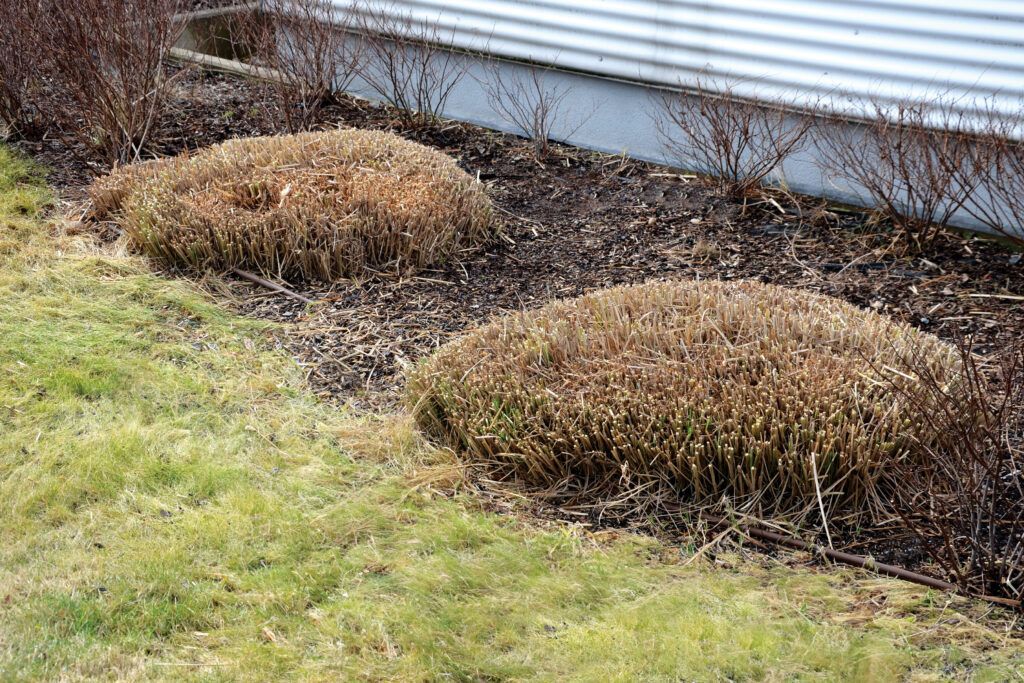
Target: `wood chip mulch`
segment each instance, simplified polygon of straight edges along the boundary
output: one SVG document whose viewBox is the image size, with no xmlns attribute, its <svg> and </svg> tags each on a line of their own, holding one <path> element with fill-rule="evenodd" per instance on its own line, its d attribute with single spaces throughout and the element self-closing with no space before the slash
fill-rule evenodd
<svg viewBox="0 0 1024 683">
<path fill-rule="evenodd" d="M 388 110 L 348 99 L 324 112 L 322 124 L 389 129 L 453 155 L 466 170 L 486 181 L 504 226 L 504 235 L 487 248 L 465 254 L 446 266 L 405 277 L 381 277 L 362 282 L 282 284 L 317 302 L 310 306 L 237 277 L 224 280 L 234 305 L 241 313 L 282 323 L 279 341 L 306 369 L 311 386 L 322 396 L 367 408 L 394 409 L 402 400 L 402 368 L 472 327 L 500 313 L 538 306 L 555 298 L 575 296 L 600 287 L 662 278 L 755 279 L 829 294 L 887 314 L 945 338 L 972 334 L 977 353 L 993 353 L 1024 333 L 1024 258 L 998 242 L 948 232 L 922 254 L 905 255 L 894 249 L 891 231 L 861 212 L 810 198 L 773 193 L 770 199 L 744 205 L 722 198 L 712 182 L 663 167 L 556 145 L 552 158 L 537 162 L 525 141 L 456 122 L 419 130 L 404 130 Z M 173 154 L 235 137 L 281 132 L 280 118 L 268 89 L 238 78 L 183 73 L 176 113 L 161 125 L 162 154 Z M 72 201 L 81 200 L 85 183 L 103 165 L 53 139 L 20 146 L 49 168 L 49 180 Z M 867 552 L 883 561 L 915 568 L 928 563 L 920 543 L 890 528 L 863 533 L 839 531 L 857 552 Z"/>
<path fill-rule="evenodd" d="M 403 278 L 381 277 L 358 283 L 287 283 L 291 289 L 319 303 L 309 306 L 238 279 L 229 282 L 243 313 L 286 323 L 283 343 L 306 368 L 312 385 L 320 394 L 372 407 L 392 407 L 401 399 L 401 369 L 467 329 L 496 315 L 615 284 L 642 282 L 654 278 L 750 278 L 826 293 L 880 311 L 946 338 L 961 334 L 974 335 L 977 351 L 988 354 L 1024 332 L 1024 260 L 998 242 L 949 233 L 922 254 L 900 255 L 885 225 L 873 227 L 865 214 L 812 199 L 775 193 L 770 200 L 742 204 L 722 198 L 713 183 L 663 167 L 556 145 L 552 158 L 537 162 L 526 142 L 465 124 L 449 123 L 421 130 L 402 130 L 390 112 L 355 99 L 325 111 L 322 124 L 391 129 L 448 153 L 488 185 L 504 226 L 504 235 L 487 248 L 466 254 L 446 266 Z M 268 133 L 281 129 L 268 90 L 237 78 L 189 75 L 183 78 L 177 115 L 164 125 L 164 154 L 202 146 L 233 137 Z M 53 142 L 26 147 L 52 169 L 51 181 L 75 194 L 91 171 L 82 159 Z"/>
</svg>

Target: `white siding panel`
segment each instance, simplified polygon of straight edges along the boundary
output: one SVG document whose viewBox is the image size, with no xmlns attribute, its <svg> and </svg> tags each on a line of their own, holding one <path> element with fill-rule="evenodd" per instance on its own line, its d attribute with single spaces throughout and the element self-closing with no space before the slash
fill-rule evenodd
<svg viewBox="0 0 1024 683">
<path fill-rule="evenodd" d="M 700 71 L 729 77 L 743 93 L 765 99 L 780 97 L 808 102 L 842 93 L 908 98 L 933 96 L 943 93 L 970 101 L 992 98 L 997 108 L 1008 111 L 1018 109 L 1024 96 L 1024 0 L 600 0 L 386 0 L 378 6 L 402 15 L 435 22 L 462 48 L 488 51 L 500 57 L 543 63 L 610 78 L 663 86 L 684 85 Z M 334 0 L 341 9 L 361 2 Z"/>
</svg>

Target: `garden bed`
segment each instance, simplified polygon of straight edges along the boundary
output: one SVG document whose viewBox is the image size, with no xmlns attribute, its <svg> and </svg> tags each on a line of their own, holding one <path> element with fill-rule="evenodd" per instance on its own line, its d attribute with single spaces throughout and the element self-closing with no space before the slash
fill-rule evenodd
<svg viewBox="0 0 1024 683">
<path fill-rule="evenodd" d="M 904 256 L 891 247 L 887 225 L 872 226 L 866 214 L 811 198 L 776 194 L 773 202 L 745 206 L 720 196 L 713 183 L 672 169 L 562 146 L 543 162 L 535 160 L 528 142 L 455 121 L 417 130 L 403 130 L 389 110 L 355 99 L 324 110 L 322 124 L 395 129 L 401 134 L 448 153 L 488 185 L 504 225 L 504 238 L 483 250 L 468 253 L 441 269 L 423 271 L 405 281 L 386 277 L 330 284 L 289 283 L 294 290 L 319 303 L 311 307 L 240 280 L 230 283 L 238 308 L 246 314 L 290 324 L 283 342 L 307 370 L 312 387 L 322 395 L 373 406 L 393 406 L 400 399 L 400 369 L 462 331 L 504 311 L 535 307 L 554 298 L 574 296 L 599 287 L 670 277 L 761 280 L 820 292 L 880 311 L 948 339 L 966 333 L 974 336 L 978 353 L 986 353 L 1024 333 L 1024 264 L 1019 256 L 995 241 L 951 233 L 944 234 L 921 256 Z M 188 74 L 182 81 L 177 115 L 164 132 L 166 154 L 201 147 L 229 138 L 280 131 L 271 96 L 261 86 L 235 77 Z M 51 169 L 51 181 L 76 198 L 90 174 L 86 163 L 54 142 L 28 149 Z"/>
<path fill-rule="evenodd" d="M 441 269 L 421 271 L 410 278 L 375 277 L 359 282 L 286 284 L 317 304 L 310 306 L 239 279 L 225 279 L 233 307 L 247 315 L 282 323 L 280 343 L 300 362 L 312 387 L 321 396 L 366 408 L 395 409 L 402 397 L 402 368 L 469 328 L 505 311 L 532 307 L 606 286 L 663 278 L 754 279 L 828 294 L 907 322 L 946 339 L 972 334 L 978 354 L 993 352 L 1024 333 L 1024 267 L 1018 255 L 996 241 L 952 233 L 943 234 L 923 255 L 905 256 L 894 246 L 890 228 L 861 212 L 777 191 L 770 200 L 745 206 L 722 196 L 713 182 L 677 170 L 557 145 L 549 159 L 538 161 L 529 142 L 453 121 L 423 128 L 404 129 L 390 110 L 350 97 L 323 111 L 321 124 L 395 130 L 405 136 L 444 151 L 488 185 L 504 228 L 503 237 L 484 249 L 467 252 Z M 163 154 L 204 147 L 226 139 L 283 131 L 272 94 L 257 84 L 234 77 L 190 74 L 181 75 L 176 117 L 162 125 Z M 832 528 L 836 546 L 929 574 L 926 550 L 908 533 L 894 529 L 846 529 Z M 23 146 L 51 170 L 51 180 L 70 200 L 80 200 L 91 173 L 87 159 L 52 141 Z M 533 513 L 604 526 L 608 520 L 587 519 L 594 511 L 556 509 L 536 503 Z M 502 508 L 500 493 L 490 500 Z"/>
<path fill-rule="evenodd" d="M 925 254 L 901 256 L 886 225 L 872 226 L 866 214 L 811 198 L 775 193 L 773 203 L 744 205 L 720 196 L 713 182 L 680 171 L 558 145 L 551 158 L 537 162 L 528 141 L 455 122 L 404 131 L 391 111 L 353 98 L 323 111 L 322 124 L 391 129 L 449 154 L 489 186 L 505 235 L 485 249 L 465 253 L 445 267 L 402 279 L 383 277 L 333 283 L 287 283 L 293 290 L 318 303 L 310 306 L 239 279 L 226 279 L 232 304 L 245 315 L 285 323 L 279 340 L 304 368 L 309 382 L 319 395 L 364 408 L 394 409 L 402 399 L 402 368 L 473 326 L 505 311 L 534 307 L 602 287 L 661 278 L 754 279 L 828 294 L 881 312 L 947 339 L 971 333 L 978 354 L 996 350 L 1024 332 L 1024 262 L 999 242 L 953 233 L 943 234 Z M 165 154 L 208 146 L 224 139 L 282 131 L 272 95 L 259 85 L 233 76 L 187 74 L 183 76 L 177 115 L 163 132 Z M 889 562 L 919 569 L 926 556 L 919 543 L 890 529 L 856 539 L 834 528 L 838 540 Z M 82 159 L 51 143 L 30 150 L 52 170 L 51 178 L 69 197 L 79 198 L 90 173 Z M 564 516 L 566 511 L 540 508 L 536 512 Z"/>
<path fill-rule="evenodd" d="M 447 495 L 454 473 L 442 452 L 425 448 L 400 415 L 369 417 L 313 399 L 295 366 L 263 343 L 261 324 L 231 315 L 184 281 L 158 276 L 139 258 L 95 248 L 86 239 L 51 237 L 39 212 L 48 196 L 27 167 L 0 148 L 0 222 L 5 226 L 0 254 L 0 404 L 3 408 L 0 544 L 0 680 L 221 680 L 225 681 L 408 680 L 811 679 L 885 680 L 921 676 L 1004 681 L 1024 665 L 1024 646 L 1013 634 L 1010 615 L 955 595 L 936 600 L 930 591 L 853 571 L 791 567 L 736 549 L 693 557 L 692 548 L 632 534 L 522 519 L 508 497 L 494 500 L 502 515 L 487 512 L 476 494 Z"/>
<path fill-rule="evenodd" d="M 9 516 L 8 522 L 23 533 L 27 549 L 47 532 L 34 526 L 38 478 L 31 466 L 62 484 L 44 507 L 49 519 L 72 525 L 97 539 L 85 552 L 115 547 L 120 557 L 141 558 L 138 571 L 118 565 L 112 575 L 83 576 L 51 593 L 40 592 L 36 604 L 12 587 L 8 591 L 24 604 L 15 641 L 30 642 L 39 613 L 47 623 L 63 624 L 61 637 L 81 635 L 77 623 L 100 623 L 97 633 L 120 633 L 110 625 L 133 613 L 123 605 L 139 603 L 140 588 L 169 580 L 168 601 L 176 606 L 184 595 L 182 618 L 153 622 L 143 613 L 138 629 L 166 635 L 193 633 L 210 643 L 291 643 L 309 653 L 299 633 L 264 613 L 244 623 L 261 630 L 259 635 L 215 634 L 222 625 L 235 623 L 237 615 L 224 613 L 205 621 L 195 615 L 209 614 L 232 599 L 218 594 L 210 604 L 203 604 L 207 578 L 233 595 L 240 588 L 235 579 L 223 580 L 231 572 L 254 575 L 245 589 L 267 593 L 262 570 L 272 568 L 288 578 L 278 590 L 299 597 L 277 616 L 315 623 L 311 637 L 320 637 L 321 604 L 310 596 L 318 590 L 303 566 L 310 554 L 325 561 L 324 596 L 366 581 L 385 580 L 390 595 L 404 558 L 439 581 L 425 592 L 435 597 L 445 590 L 466 606 L 463 576 L 446 559 L 443 573 L 423 560 L 439 550 L 465 559 L 467 546 L 492 547 L 504 536 L 493 527 L 483 528 L 479 539 L 466 541 L 465 519 L 493 519 L 510 529 L 555 528 L 552 538 L 576 533 L 601 547 L 599 554 L 607 557 L 603 538 L 621 538 L 658 548 L 648 557 L 637 555 L 635 563 L 673 575 L 675 562 L 685 567 L 699 560 L 727 570 L 731 557 L 744 556 L 749 547 L 765 552 L 766 566 L 780 559 L 783 572 L 821 560 L 825 545 L 870 557 L 851 558 L 884 574 L 887 570 L 872 562 L 888 563 L 932 577 L 957 578 L 959 592 L 984 596 L 1020 607 L 1015 581 L 961 579 L 936 552 L 942 540 L 934 529 L 954 534 L 954 553 L 980 533 L 975 521 L 965 533 L 956 524 L 957 514 L 982 508 L 999 538 L 989 533 L 989 546 L 1009 547 L 1019 535 L 1002 521 L 1021 509 L 1019 489 L 1012 489 L 1020 473 L 1013 460 L 1021 444 L 1022 427 L 1008 418 L 980 436 L 970 428 L 984 421 L 959 419 L 964 415 L 998 414 L 970 408 L 995 404 L 990 360 L 1024 336 L 1024 266 L 1020 254 L 993 240 L 965 234 L 943 233 L 923 251 L 908 256 L 906 235 L 897 235 L 890 224 L 858 210 L 772 189 L 744 202 L 727 197 L 720 183 L 675 169 L 558 145 L 538 160 L 538 147 L 524 140 L 456 122 L 418 123 L 406 113 L 343 96 L 325 109 L 293 107 L 288 118 L 277 108 L 284 91 L 232 76 L 204 75 L 189 69 L 172 72 L 171 113 L 162 110 L 147 149 L 162 156 L 201 149 L 229 139 L 293 131 L 309 122 L 306 115 L 316 111 L 313 128 L 350 127 L 392 131 L 452 156 L 463 169 L 487 185 L 502 231 L 491 243 L 465 248 L 444 264 L 399 275 L 378 272 L 407 259 L 386 257 L 357 272 L 356 279 L 325 283 L 299 280 L 301 268 L 283 288 L 244 271 L 283 272 L 282 261 L 215 262 L 218 275 L 154 278 L 149 268 L 169 268 L 161 263 L 185 263 L 198 271 L 214 262 L 183 259 L 147 263 L 120 254 L 125 234 L 151 227 L 144 218 L 127 225 L 127 211 L 109 223 L 97 207 L 85 208 L 85 188 L 114 158 L 131 159 L 132 150 L 105 148 L 105 156 L 81 146 L 95 144 L 90 116 L 75 109 L 40 142 L 19 144 L 50 170 L 50 179 L 72 206 L 83 206 L 83 221 L 62 223 L 56 249 L 40 231 L 41 221 L 20 220 L 36 211 L 34 202 L 11 203 L 7 210 L 15 238 L 0 255 L 9 254 L 11 302 L 4 324 L 9 328 L 12 377 L 19 378 L 9 401 L 14 428 L 11 452 L 31 465 L 23 468 L 26 486 L 11 478 L 28 521 Z M 959 343 L 966 335 L 970 349 L 962 367 L 972 367 L 971 350 L 985 368 L 968 381 L 974 392 L 947 393 L 949 382 L 935 381 L 943 410 L 931 410 L 929 401 L 913 406 L 916 417 L 950 413 L 956 418 L 936 425 L 964 425 L 966 438 L 955 429 L 937 429 L 939 446 L 928 452 L 923 440 L 919 454 L 952 468 L 949 479 L 976 496 L 952 509 L 940 484 L 912 477 L 915 468 L 931 472 L 926 459 L 892 458 L 879 514 L 868 517 L 840 507 L 826 509 L 819 486 L 818 441 L 807 447 L 810 471 L 800 504 L 777 514 L 757 506 L 758 485 L 747 510 L 772 521 L 763 523 L 727 507 L 730 499 L 743 506 L 750 500 L 719 492 L 707 497 L 706 507 L 685 489 L 687 478 L 680 475 L 664 486 L 665 495 L 649 494 L 655 505 L 614 506 L 652 489 L 629 477 L 667 453 L 675 458 L 682 451 L 643 441 L 632 469 L 616 447 L 606 448 L 617 459 L 592 479 L 599 482 L 617 481 L 608 499 L 556 497 L 555 490 L 587 467 L 561 472 L 530 490 L 527 478 L 488 468 L 490 455 L 522 454 L 515 440 L 484 448 L 476 462 L 439 448 L 470 403 L 457 396 L 433 431 L 420 410 L 402 406 L 405 369 L 443 344 L 498 315 L 618 285 L 661 279 L 757 280 L 793 290 L 741 285 L 742 289 L 771 289 L 785 296 L 805 296 L 806 291 L 827 294 Z M 354 507 L 376 518 L 388 514 L 393 498 L 395 530 L 404 532 L 430 504 L 452 505 L 453 525 L 463 531 L 435 542 L 418 532 L 411 538 L 401 538 L 378 520 L 361 520 L 334 504 L 352 489 Z M 500 379 L 474 398 L 482 416 L 472 439 L 512 438 L 525 422 L 509 420 L 495 428 L 490 415 L 507 416 L 508 385 Z M 871 429 L 866 415 L 899 415 L 896 406 L 873 402 L 861 381 L 872 362 L 863 353 L 848 365 L 853 398 L 867 398 L 869 409 L 840 407 L 827 416 Z M 312 536 L 306 539 L 287 529 L 282 538 L 300 540 L 294 569 L 284 565 L 284 553 L 265 544 L 274 515 L 252 504 L 262 490 L 289 502 L 272 508 Z M 288 184 L 276 195 L 248 179 L 224 190 L 208 179 L 197 181 L 197 192 L 259 200 L 259 205 L 282 209 L 293 185 Z M 252 481 L 232 475 L 211 488 L 201 473 L 165 476 L 167 462 L 179 467 L 183 458 L 192 458 L 201 467 L 220 467 L 233 462 Z M 535 570 L 514 566 L 522 550 L 502 551 L 480 579 L 481 585 L 494 586 L 498 576 L 531 577 Z M 424 382 L 422 387 L 482 386 L 469 376 L 485 354 L 501 347 L 483 346 L 471 350 L 469 366 L 454 367 L 447 380 Z M 765 542 L 768 527 L 793 532 L 819 546 L 815 552 L 792 553 Z M 177 562 L 153 562 L 152 530 L 173 527 L 178 535 L 159 538 L 180 543 Z M 572 379 L 604 389 L 616 380 L 580 367 L 547 372 L 575 390 Z M 93 659 L 91 651 L 68 650 L 50 662 L 23 655 L 13 667 L 57 667 Z M 566 422 L 588 438 L 629 413 L 629 407 L 610 410 L 595 423 L 586 423 L 569 412 Z M 792 378 L 811 365 L 804 339 L 799 347 L 788 347 L 784 357 L 794 364 L 779 372 L 802 390 L 809 383 Z M 653 404 L 646 384 L 638 383 L 634 403 L 648 409 L 644 425 L 666 420 L 673 412 Z M 196 283 L 250 319 L 276 323 L 244 322 L 193 296 Z M 995 443 L 999 456 L 984 452 L 982 460 L 1004 456 L 985 478 L 964 476 L 977 468 L 970 448 L 989 449 Z M 392 642 L 385 632 L 383 639 L 388 662 L 422 647 L 416 639 Z M 1019 621 L 1007 626 L 1000 614 L 994 620 L 981 603 L 970 604 L 988 628 L 997 626 L 1006 634 L 1020 635 Z M 689 436 L 705 421 L 680 408 L 671 434 Z M 720 436 L 734 419 L 707 418 L 708 450 L 727 442 Z M 275 342 L 298 362 L 301 372 L 279 353 L 262 354 L 264 340 L 237 335 L 259 335 L 269 328 Z M 558 355 L 531 339 L 526 348 L 524 368 Z M 57 425 L 41 442 L 35 413 L 24 411 L 28 398 Z M 753 342 L 733 341 L 716 327 L 730 350 L 774 338 L 773 332 L 753 331 Z M 763 419 L 804 435 L 803 416 Z M 633 324 L 624 336 L 645 340 L 639 351 L 640 366 L 650 362 L 651 347 Z M 767 313 L 791 307 L 774 302 L 756 310 L 754 322 L 786 317 Z M 66 415 L 85 415 L 95 432 L 108 441 L 82 437 L 84 430 Z M 831 345 L 856 336 L 831 325 L 821 336 Z M 239 521 L 260 520 L 247 543 L 237 544 Z M 391 627 L 407 633 L 417 624 L 405 613 L 390 616 Z M 219 539 L 250 554 L 220 567 L 231 551 L 215 547 Z M 29 355 L 21 350 L 36 334 L 59 340 L 53 349 L 36 343 Z M 136 536 L 122 536 L 117 530 L 137 528 L 124 524 L 124 519 L 152 522 Z M 449 636 L 431 624 L 423 642 L 450 644 Z M 199 229 L 217 228 L 226 210 L 217 206 Z M 888 498 L 896 489 L 917 494 L 904 508 Z M 19 169 L 7 191 L 29 186 L 30 172 Z M 353 564 L 336 575 L 336 561 L 354 547 Z M 554 622 L 537 631 L 543 638 L 562 631 L 566 622 Z M 574 549 L 565 567 L 589 566 L 586 557 Z M 909 440 L 916 439 L 923 419 L 904 421 Z M 728 396 L 719 407 L 737 415 L 743 402 Z M 780 400 L 778 388 L 752 402 L 758 407 Z M 334 217 L 303 221 L 338 231 L 339 225 Z M 363 539 L 351 537 L 353 527 L 368 534 L 366 558 L 358 551 Z M 673 387 L 660 392 L 670 409 L 681 392 Z M 65 595 L 94 595 L 95 602 L 63 603 Z M 696 577 L 697 592 L 705 593 L 721 572 L 713 578 Z M 460 665 L 460 676 L 500 670 Z M 88 642 L 88 646 L 116 652 L 120 642 Z M 835 370 L 822 371 L 822 383 L 838 387 Z M 589 412 L 594 402 L 572 393 L 573 403 Z M 1019 377 L 1009 380 L 1006 395 L 1019 397 Z M 107 413 L 119 415 L 125 429 L 111 429 Z M 211 445 L 218 455 L 212 459 L 190 441 Z M 570 452 L 559 444 L 547 461 L 563 458 Z M 1005 550 L 1008 561 L 994 566 L 1019 566 L 1019 557 Z M 209 547 L 181 532 L 196 529 L 198 538 L 214 541 Z M 702 370 L 686 369 L 672 377 L 700 377 Z M 391 546 L 410 550 L 407 558 L 385 552 Z M 396 172 L 402 190 L 409 194 L 408 175 Z M 721 393 L 722 379 L 716 374 L 709 395 Z M 331 169 L 320 176 L 337 185 L 339 173 Z M 165 222 L 173 232 L 188 222 L 172 218 Z M 898 367 L 881 366 L 910 381 L 916 380 Z M 588 464 L 596 451 L 588 442 L 582 453 Z M 349 592 L 341 592 L 336 604 L 347 610 Z M 96 528 L 91 521 L 98 511 L 108 526 Z M 710 365 L 732 368 L 735 355 Z M 764 386 L 761 370 L 754 370 L 752 385 Z M 648 321 L 658 316 L 646 307 L 638 320 Z M 252 244 L 250 231 L 230 244 Z M 161 614 L 166 606 L 156 601 L 145 608 Z M 414 376 L 440 377 L 427 366 Z M 53 435 L 86 447 L 61 446 Z M 558 587 L 587 585 L 571 577 Z M 636 529 L 641 535 L 620 534 L 614 527 Z M 550 422 L 537 421 L 545 435 L 551 436 Z M 925 584 L 940 589 L 953 587 L 941 580 Z M 178 525 L 202 516 L 203 526 Z M 448 355 L 466 359 L 464 345 Z M 664 329 L 683 330 L 687 325 L 669 322 Z M 542 611 L 559 602 L 540 598 Z M 581 339 L 591 334 L 570 331 L 567 338 Z M 881 603 L 900 593 L 888 587 Z M 221 506 L 223 499 L 239 505 L 238 511 Z M 380 185 L 371 185 L 371 198 L 381 196 Z M 909 368 L 925 385 L 930 376 Z M 497 351 L 497 358 L 515 357 L 514 351 Z M 408 227 L 399 227 L 394 233 L 411 238 Z M 108 338 L 116 353 L 96 343 Z M 312 400 L 306 385 L 327 401 Z M 68 131 L 80 115 L 77 137 Z M 466 442 L 445 444 L 467 452 Z M 844 658 L 830 657 L 830 664 L 846 665 Z M 677 352 L 681 345 L 670 340 L 665 347 Z M 217 525 L 234 529 L 230 534 L 217 533 Z M 475 600 L 472 613 L 489 614 L 494 610 L 479 610 Z M 637 364 L 625 357 L 623 366 L 632 370 Z M 367 624 L 365 615 L 356 615 L 353 623 Z M 867 499 L 866 488 L 849 495 Z M 650 377 L 665 378 L 662 365 Z M 125 575 L 129 580 L 116 584 L 111 577 Z M 221 666 L 218 654 L 204 661 Z M 44 309 L 63 319 L 48 321 Z M 617 394 L 634 385 L 615 384 Z M 534 399 L 530 386 L 518 394 Z M 885 333 L 870 333 L 868 339 L 887 338 Z M 121 487 L 132 505 L 121 504 Z M 464 624 L 464 618 L 446 618 L 448 623 Z M 242 422 L 226 422 L 227 414 L 237 416 Z M 478 634 L 469 633 L 466 641 L 479 642 Z M 300 179 L 294 187 L 316 187 Z M 42 554 L 46 566 L 61 567 Z M 647 622 L 672 625 L 664 617 Z M 247 488 L 230 495 L 239 481 Z M 177 384 L 184 381 L 190 389 L 183 394 Z M 191 575 L 188 567 L 201 567 L 201 574 Z M 438 527 L 436 519 L 424 526 L 431 531 Z M 441 404 L 422 401 L 429 411 Z M 72 557 L 72 548 L 60 548 L 60 553 Z M 0 651 L 0 672 L 8 664 Z M 253 140 L 256 146 L 281 141 Z M 83 293 L 78 303 L 67 292 Z M 147 464 L 154 456 L 161 460 L 160 466 Z M 435 204 L 451 208 L 452 203 L 442 199 Z M 162 380 L 171 380 L 164 398 Z M 430 439 L 421 439 L 413 421 Z M 128 628 L 125 641 L 132 641 L 135 633 Z M 764 462 L 776 462 L 777 449 Z M 207 577 L 208 561 L 217 572 Z M 989 499 L 975 494 L 995 491 Z M 369 605 L 380 602 L 370 592 Z M 293 253 L 309 254 L 304 245 Z M 619 578 L 607 585 L 625 586 Z M 153 414 L 167 418 L 165 427 Z M 295 170 L 287 163 L 276 170 Z M 51 79 L 39 88 L 55 87 Z M 932 595 L 921 598 L 931 607 Z M 816 501 L 820 512 L 809 513 Z M 1019 637 L 1011 643 L 1016 654 Z M 235 428 L 245 439 L 234 438 Z"/>
</svg>

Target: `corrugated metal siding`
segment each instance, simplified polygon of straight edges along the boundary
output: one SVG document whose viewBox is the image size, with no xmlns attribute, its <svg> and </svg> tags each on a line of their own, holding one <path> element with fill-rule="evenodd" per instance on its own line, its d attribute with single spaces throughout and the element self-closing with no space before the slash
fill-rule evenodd
<svg viewBox="0 0 1024 683">
<path fill-rule="evenodd" d="M 501 57 L 539 62 L 607 77 L 658 85 L 684 84 L 700 71 L 730 77 L 742 93 L 764 99 L 783 97 L 805 103 L 841 93 L 909 98 L 933 96 L 939 93 L 968 100 L 993 97 L 997 109 L 1018 110 L 1024 97 L 1024 0 L 703 0 L 387 0 L 379 5 L 387 11 L 436 23 L 463 49 L 486 49 Z M 352 0 L 334 0 L 340 8 L 352 5 Z"/>
</svg>

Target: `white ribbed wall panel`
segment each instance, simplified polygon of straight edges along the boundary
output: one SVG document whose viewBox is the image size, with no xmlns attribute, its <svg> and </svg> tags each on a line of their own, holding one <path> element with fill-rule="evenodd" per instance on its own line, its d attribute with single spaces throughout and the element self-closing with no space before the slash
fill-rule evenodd
<svg viewBox="0 0 1024 683">
<path fill-rule="evenodd" d="M 446 117 L 519 134 L 520 130 L 492 108 L 485 83 L 494 76 L 481 52 L 503 59 L 497 65 L 508 79 L 531 78 L 527 62 L 558 67 L 544 74 L 545 85 L 571 93 L 551 138 L 590 149 L 701 171 L 696 159 L 667 147 L 658 121 L 664 121 L 655 87 L 688 87 L 700 73 L 710 75 L 711 86 L 727 81 L 737 93 L 761 101 L 828 105 L 855 118 L 865 97 L 915 100 L 940 98 L 967 110 L 976 107 L 1018 114 L 1024 106 L 1024 0 L 628 0 L 332 0 L 340 11 L 370 7 L 398 18 L 426 22 L 438 28 L 442 40 L 470 53 L 460 58 L 469 75 L 455 86 L 441 113 Z M 865 189 L 833 175 L 821 149 L 810 143 L 776 169 L 771 180 L 799 192 L 867 206 L 872 202 Z M 359 77 L 351 87 L 352 92 L 375 100 L 381 95 Z M 953 219 L 954 226 L 984 228 L 962 210 Z M 1021 232 L 1023 226 L 1003 226 Z"/>
<path fill-rule="evenodd" d="M 969 102 L 992 99 L 998 109 L 1018 110 L 1024 97 L 1024 0 L 658 0 L 382 0 L 376 5 L 385 11 L 437 23 L 461 49 L 485 49 L 500 57 L 538 62 L 601 76 L 648 84 L 673 86 L 691 80 L 698 71 L 728 77 L 742 93 L 766 100 L 782 97 L 801 103 L 828 97 L 841 104 L 843 94 L 914 98 L 943 94 Z M 341 9 L 366 3 L 334 0 Z"/>
</svg>

